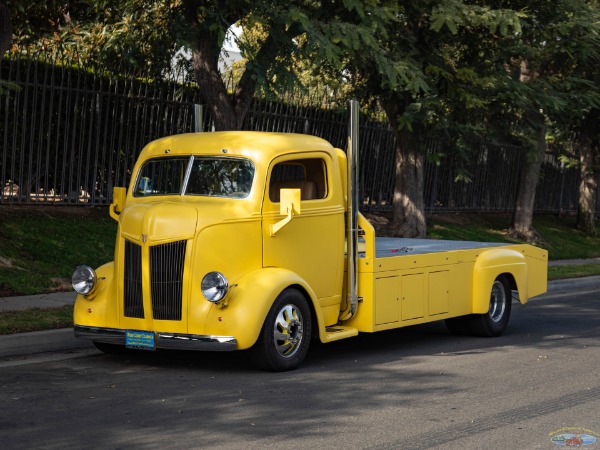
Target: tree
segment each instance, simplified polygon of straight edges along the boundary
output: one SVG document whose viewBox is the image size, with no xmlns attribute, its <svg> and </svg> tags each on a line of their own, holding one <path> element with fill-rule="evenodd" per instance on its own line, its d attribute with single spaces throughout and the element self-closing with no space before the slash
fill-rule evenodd
<svg viewBox="0 0 600 450">
<path fill-rule="evenodd" d="M 600 110 L 597 108 L 592 108 L 585 116 L 582 124 L 579 130 L 579 144 L 580 180 L 578 204 L 577 227 L 586 233 L 593 235 L 597 234 L 595 219 L 596 213 L 596 199 L 598 186 L 597 179 L 599 171 L 597 158 L 600 153 Z"/>
<path fill-rule="evenodd" d="M 26 2 L 12 0 L 11 5 L 14 29 L 14 38 L 13 47 L 22 54 L 45 55 L 62 60 L 69 59 L 73 62 L 87 66 L 94 64 L 108 71 L 159 77 L 170 68 L 173 56 L 176 50 L 176 41 L 171 22 L 173 7 L 173 2 L 166 0 L 147 2 L 140 0 L 129 0 L 121 2 L 117 0 L 74 0 L 66 2 L 33 0 Z"/>
<path fill-rule="evenodd" d="M 379 44 L 373 37 L 390 17 L 387 10 L 379 6 L 377 0 L 329 0 L 322 2 L 307 0 L 276 1 L 222 0 L 82 0 L 66 2 L 33 0 L 25 5 L 15 1 L 12 6 L 17 18 L 15 45 L 21 49 L 48 49 L 56 53 L 71 55 L 86 63 L 95 62 L 110 71 L 126 71 L 160 77 L 171 66 L 174 55 L 181 46 L 191 51 L 191 70 L 210 110 L 217 130 L 241 128 L 250 103 L 259 88 L 265 93 L 282 92 L 291 86 L 302 84 L 297 72 L 303 65 L 298 62 L 307 57 L 319 68 L 328 67 L 329 72 L 339 74 L 338 68 L 340 61 L 359 52 L 368 52 L 384 66 Z M 219 68 L 219 59 L 225 34 L 234 23 L 248 30 L 261 29 L 258 39 L 235 38 L 245 58 L 245 64 L 237 70 L 239 77 L 233 88 L 225 82 Z M 388 67 L 386 73 L 388 77 L 398 76 Z"/>
<path fill-rule="evenodd" d="M 586 33 L 579 32 L 573 38 L 577 38 L 577 45 L 583 50 L 576 63 L 572 68 L 574 73 L 588 82 L 587 86 L 572 97 L 578 100 L 577 104 L 572 108 L 569 121 L 572 125 L 569 131 L 575 136 L 579 151 L 580 180 L 578 201 L 577 228 L 591 235 L 597 234 L 596 225 L 596 204 L 598 185 L 598 175 L 600 171 L 600 101 L 600 73 L 597 68 L 600 61 L 600 39 L 598 27 L 600 20 L 600 3 L 596 0 L 587 2 Z M 585 40 L 579 39 L 583 33 Z"/>
<path fill-rule="evenodd" d="M 529 241 L 536 241 L 541 239 L 532 224 L 535 195 L 542 162 L 546 151 L 546 134 L 548 125 L 564 121 L 571 122 L 574 114 L 581 116 L 580 111 L 591 108 L 598 101 L 597 90 L 592 87 L 581 68 L 589 61 L 598 58 L 600 48 L 598 44 L 598 27 L 593 9 L 583 0 L 553 0 L 545 2 L 501 2 L 526 10 L 526 15 L 522 20 L 522 31 L 499 52 L 506 55 L 507 67 L 511 75 L 500 84 L 496 96 L 496 105 L 505 115 L 503 123 L 513 136 L 518 136 L 528 152 L 522 169 L 512 222 L 509 232 L 511 236 Z"/>
<path fill-rule="evenodd" d="M 431 0 L 422 2 L 396 2 L 396 20 L 388 23 L 387 32 L 389 36 L 382 44 L 392 59 L 391 63 L 401 75 L 400 83 L 392 84 L 381 76 L 380 66 L 365 53 L 349 64 L 359 75 L 367 93 L 377 98 L 385 111 L 396 138 L 395 161 L 396 178 L 393 199 L 392 225 L 398 235 L 409 237 L 425 237 L 426 228 L 423 193 L 425 157 L 422 138 L 431 133 L 454 135 L 457 130 L 469 128 L 471 119 L 479 120 L 472 111 L 485 106 L 485 86 L 490 83 L 487 74 L 479 75 L 478 70 L 486 64 L 486 52 L 472 52 L 471 47 L 479 48 L 479 41 L 491 41 L 521 31 L 517 13 L 509 9 L 493 9 L 454 0 Z"/>
<path fill-rule="evenodd" d="M 182 0 L 182 19 L 178 22 L 188 30 L 181 38 L 192 51 L 193 68 L 197 81 L 204 93 L 217 129 L 240 129 L 251 101 L 258 87 L 269 91 L 300 82 L 293 69 L 295 55 L 309 54 L 313 57 L 315 65 L 328 64 L 336 68 L 343 58 L 350 58 L 359 51 L 370 52 L 377 58 L 381 58 L 378 43 L 372 36 L 389 16 L 384 8 L 380 8 L 375 0 L 365 2 L 356 0 L 330 0 L 326 2 L 315 2 L 303 0 L 281 1 L 220 1 Z M 226 30 L 236 23 L 247 29 L 260 26 L 265 38 L 253 42 L 237 40 L 246 59 L 246 64 L 234 90 L 229 92 L 218 69 L 218 61 Z M 393 78 L 396 74 L 391 70 L 388 75 Z"/>
</svg>

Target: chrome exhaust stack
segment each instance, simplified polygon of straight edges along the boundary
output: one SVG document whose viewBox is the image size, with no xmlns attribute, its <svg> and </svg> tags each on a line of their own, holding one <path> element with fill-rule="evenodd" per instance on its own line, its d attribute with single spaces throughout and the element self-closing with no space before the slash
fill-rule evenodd
<svg viewBox="0 0 600 450">
<path fill-rule="evenodd" d="M 355 99 L 348 102 L 350 119 L 348 129 L 347 174 L 347 221 L 346 219 L 347 233 L 346 260 L 347 266 L 347 289 L 346 310 L 341 313 L 340 321 L 346 321 L 351 319 L 356 313 L 358 305 L 358 297 L 357 293 L 358 289 L 357 271 L 358 257 L 358 213 L 359 197 L 358 174 L 358 153 L 359 143 L 358 139 L 359 121 L 358 115 L 359 111 L 359 104 Z"/>
</svg>

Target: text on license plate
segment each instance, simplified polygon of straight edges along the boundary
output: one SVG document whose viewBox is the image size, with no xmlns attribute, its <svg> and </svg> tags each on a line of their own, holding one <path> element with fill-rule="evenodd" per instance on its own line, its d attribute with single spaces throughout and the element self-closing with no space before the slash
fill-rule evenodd
<svg viewBox="0 0 600 450">
<path fill-rule="evenodd" d="M 127 330 L 125 334 L 126 338 L 126 347 L 130 348 L 148 350 L 155 350 L 155 334 L 152 332 L 131 330 Z"/>
</svg>

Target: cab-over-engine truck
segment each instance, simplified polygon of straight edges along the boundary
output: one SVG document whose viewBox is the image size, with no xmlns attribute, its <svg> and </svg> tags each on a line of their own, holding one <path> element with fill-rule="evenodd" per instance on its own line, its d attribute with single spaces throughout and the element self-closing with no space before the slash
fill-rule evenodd
<svg viewBox="0 0 600 450">
<path fill-rule="evenodd" d="M 373 226 L 358 212 L 357 163 L 357 106 L 351 107 L 348 155 L 319 138 L 307 135 L 252 132 L 220 132 L 185 134 L 162 138 L 147 144 L 135 164 L 129 190 L 115 188 L 109 214 L 118 222 L 114 261 L 94 270 L 84 265 L 76 268 L 72 283 L 78 294 L 74 310 L 75 336 L 91 340 L 101 351 L 114 352 L 129 348 L 154 350 L 159 348 L 222 351 L 250 349 L 253 361 L 263 369 L 282 371 L 296 368 L 305 358 L 312 338 L 326 343 L 358 335 L 444 319 L 450 331 L 492 337 L 502 335 L 510 318 L 513 291 L 521 303 L 547 290 L 547 252 L 534 246 L 421 239 L 376 238 Z"/>
</svg>

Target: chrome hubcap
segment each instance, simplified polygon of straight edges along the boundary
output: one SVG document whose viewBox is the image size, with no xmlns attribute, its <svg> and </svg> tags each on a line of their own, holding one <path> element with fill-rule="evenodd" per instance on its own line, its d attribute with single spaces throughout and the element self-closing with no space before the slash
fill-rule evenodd
<svg viewBox="0 0 600 450">
<path fill-rule="evenodd" d="M 303 336 L 303 321 L 302 314 L 296 306 L 288 304 L 283 307 L 279 312 L 275 320 L 274 337 L 275 347 L 279 355 L 286 357 L 291 357 L 296 353 L 300 346 Z"/>
<path fill-rule="evenodd" d="M 491 320 L 496 323 L 498 322 L 503 318 L 506 307 L 507 298 L 504 286 L 500 281 L 496 280 L 492 287 L 490 303 L 489 310 L 489 315 Z"/>
</svg>

